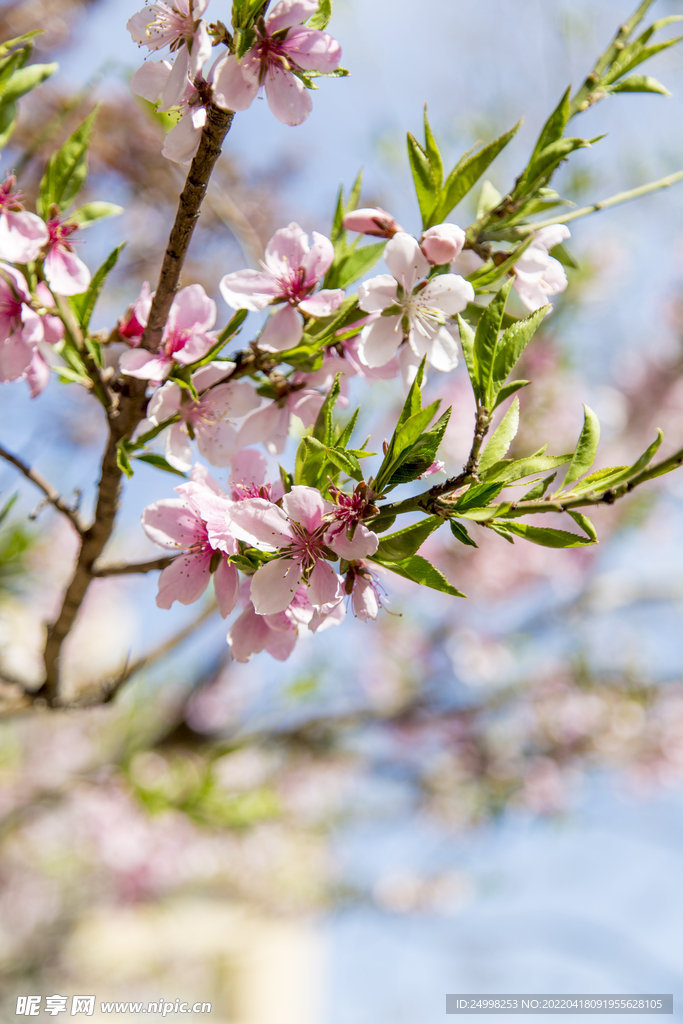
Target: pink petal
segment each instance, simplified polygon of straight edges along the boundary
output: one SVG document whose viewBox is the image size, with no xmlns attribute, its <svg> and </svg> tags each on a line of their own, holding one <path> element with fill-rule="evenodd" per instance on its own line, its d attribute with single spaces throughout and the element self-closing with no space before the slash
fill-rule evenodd
<svg viewBox="0 0 683 1024">
<path fill-rule="evenodd" d="M 173 361 L 163 352 L 151 353 L 140 348 L 122 353 L 119 360 L 119 366 L 123 373 L 140 379 L 161 381 L 165 379 L 169 374 Z"/>
<path fill-rule="evenodd" d="M 201 137 L 201 133 L 206 121 L 206 107 L 196 107 L 183 114 L 179 122 L 165 135 L 162 150 L 162 155 L 171 161 L 185 165 L 189 164 L 196 154 Z"/>
<path fill-rule="evenodd" d="M 172 329 L 198 333 L 202 333 L 212 328 L 215 324 L 217 309 L 216 304 L 206 293 L 203 287 L 199 284 L 193 284 L 180 290 L 174 298 L 169 315 L 169 324 Z"/>
<path fill-rule="evenodd" d="M 538 230 L 535 235 L 533 244 L 540 243 L 549 251 L 571 236 L 571 233 L 567 226 L 561 225 L 552 225 Z"/>
<path fill-rule="evenodd" d="M 189 78 L 193 81 L 201 71 L 204 65 L 212 53 L 212 42 L 208 32 L 208 27 L 204 21 L 200 21 L 191 40 L 191 51 L 189 63 Z M 193 6 L 192 14 L 194 19 L 199 19 L 199 14 L 198 9 L 199 5 L 196 2 Z"/>
<path fill-rule="evenodd" d="M 265 261 L 270 271 L 277 275 L 282 271 L 281 265 L 284 261 L 288 268 L 296 269 L 302 265 L 306 256 L 309 251 L 308 236 L 296 222 L 291 222 L 286 228 L 278 229 L 268 242 L 265 252 Z"/>
<path fill-rule="evenodd" d="M 435 265 L 441 265 L 451 263 L 458 256 L 462 249 L 465 241 L 465 232 L 459 226 L 449 223 L 444 223 L 430 228 L 423 233 L 421 245 L 422 250 L 429 262 Z"/>
<path fill-rule="evenodd" d="M 418 330 L 411 330 L 409 337 L 409 345 L 420 360 L 426 355 L 429 363 L 436 369 L 442 372 L 449 372 L 457 366 L 459 355 L 458 345 L 447 327 L 439 327 L 432 338 L 425 338 Z M 454 326 L 453 330 L 458 331 Z"/>
<path fill-rule="evenodd" d="M 449 315 L 453 315 L 465 309 L 466 305 L 474 300 L 474 290 L 472 284 L 459 275 L 449 273 L 435 277 L 419 294 L 417 298 L 417 304 L 421 307 L 429 307 L 438 309 Z"/>
<path fill-rule="evenodd" d="M 46 387 L 50 377 L 50 367 L 38 349 L 35 349 L 32 359 L 26 371 L 26 379 L 30 389 L 30 393 L 32 398 L 38 397 Z"/>
<path fill-rule="evenodd" d="M 267 463 L 263 455 L 255 449 L 243 449 L 235 455 L 232 461 L 232 469 L 229 482 L 237 484 L 255 484 L 259 486 L 265 482 Z"/>
<path fill-rule="evenodd" d="M 401 315 L 381 317 L 365 327 L 361 334 L 358 349 L 358 354 L 361 362 L 370 367 L 382 366 L 389 362 L 395 354 L 403 339 L 402 322 Z"/>
<path fill-rule="evenodd" d="M 54 345 L 63 340 L 65 331 L 63 322 L 56 316 L 46 315 L 41 318 L 42 322 L 44 341 L 49 344 Z"/>
<path fill-rule="evenodd" d="M 202 391 L 213 386 L 226 377 L 235 368 L 235 364 L 231 362 L 222 360 L 220 361 L 214 361 L 196 371 L 192 375 L 192 383 L 198 391 Z"/>
<path fill-rule="evenodd" d="M 234 608 L 237 602 L 239 590 L 239 575 L 235 566 L 228 562 L 227 558 L 221 558 L 214 574 L 214 583 L 216 598 L 221 616 L 225 619 Z"/>
<path fill-rule="evenodd" d="M 324 500 L 320 492 L 315 488 L 307 486 L 298 485 L 293 487 L 289 493 L 285 494 L 282 500 L 282 507 L 289 517 L 300 525 L 309 533 L 315 532 L 321 524 L 323 514 L 333 508 L 332 504 Z"/>
<path fill-rule="evenodd" d="M 189 470 L 192 464 L 192 452 L 186 427 L 183 423 L 174 423 L 168 432 L 166 440 L 165 452 L 166 458 L 170 465 L 182 472 Z"/>
<path fill-rule="evenodd" d="M 203 421 L 216 422 L 225 417 L 241 417 L 259 405 L 261 400 L 252 386 L 245 382 L 236 381 L 218 385 L 207 392 L 199 402 L 195 416 L 198 423 Z"/>
<path fill-rule="evenodd" d="M 305 427 L 313 426 L 316 420 L 325 396 L 315 391 L 301 391 L 292 393 L 288 398 L 288 405 L 291 413 L 295 415 L 301 420 Z"/>
<path fill-rule="evenodd" d="M 371 582 L 359 576 L 356 576 L 353 589 L 352 600 L 354 614 L 363 621 L 370 619 L 376 619 L 379 609 L 379 604 L 377 595 Z"/>
<path fill-rule="evenodd" d="M 265 89 L 267 101 L 271 111 L 280 122 L 292 126 L 298 125 L 307 119 L 312 109 L 312 102 L 309 92 L 301 80 L 281 67 L 270 65 L 267 71 L 265 79 Z"/>
<path fill-rule="evenodd" d="M 181 347 L 174 352 L 173 357 L 177 362 L 183 365 L 189 365 L 203 358 L 209 351 L 216 342 L 216 337 L 212 334 L 195 333 L 189 336 Z"/>
<path fill-rule="evenodd" d="M 182 394 L 180 387 L 176 384 L 169 381 L 156 391 L 149 401 L 147 409 L 147 417 L 154 425 L 158 425 L 176 414 L 180 411 Z"/>
<path fill-rule="evenodd" d="M 156 602 L 158 607 L 164 609 L 170 609 L 172 603 L 176 600 L 185 605 L 189 605 L 198 599 L 207 588 L 210 577 L 210 570 L 211 552 L 196 553 L 179 555 L 160 575 Z"/>
<path fill-rule="evenodd" d="M 280 296 L 281 290 L 278 284 L 270 275 L 254 270 L 247 269 L 224 276 L 219 285 L 221 293 L 226 303 L 234 309 L 247 309 L 253 311 L 259 311 L 264 309 L 271 303 L 273 299 Z"/>
<path fill-rule="evenodd" d="M 302 571 L 300 562 L 285 558 L 279 558 L 261 565 L 251 580 L 251 597 L 256 613 L 262 615 L 268 615 L 283 611 L 289 606 L 300 585 L 302 577 Z"/>
<path fill-rule="evenodd" d="M 359 285 L 358 297 L 359 305 L 362 310 L 369 313 L 381 312 L 396 303 L 397 295 L 397 280 L 389 274 L 381 274 Z"/>
<path fill-rule="evenodd" d="M 428 275 L 431 268 L 414 237 L 404 232 L 399 232 L 391 238 L 384 250 L 384 260 L 393 276 L 404 289 L 406 294 L 411 294 L 418 281 Z"/>
<path fill-rule="evenodd" d="M 28 368 L 33 357 L 34 346 L 27 345 L 20 333 L 14 333 L 0 342 L 0 382 L 8 382 L 18 379 Z"/>
<path fill-rule="evenodd" d="M 213 493 L 221 496 L 222 492 L 218 483 L 211 475 L 208 469 L 200 463 L 196 463 L 192 468 L 190 479 L 192 483 L 198 483 L 207 488 Z"/>
<path fill-rule="evenodd" d="M 157 103 L 165 88 L 172 70 L 172 65 L 167 61 L 162 61 L 147 61 L 135 72 L 130 81 L 130 86 L 133 92 L 152 103 Z"/>
<path fill-rule="evenodd" d="M 74 295 L 81 294 L 88 288 L 91 278 L 90 272 L 86 265 L 72 252 L 58 244 L 52 246 L 44 262 L 44 270 L 45 276 L 53 292 L 62 295 Z"/>
<path fill-rule="evenodd" d="M 232 657 L 239 662 L 247 662 L 253 654 L 258 653 L 264 649 L 272 634 L 265 619 L 255 613 L 253 606 L 250 602 L 245 610 L 234 623 L 228 634 L 228 642 L 230 646 Z"/>
<path fill-rule="evenodd" d="M 247 109 L 257 95 L 259 86 L 258 77 L 258 63 L 246 60 L 239 64 L 234 55 L 226 55 L 214 65 L 213 74 L 214 102 L 221 108 L 226 110 L 241 111 Z"/>
<path fill-rule="evenodd" d="M 281 0 L 273 9 L 267 20 L 267 29 L 269 35 L 287 28 L 302 24 L 318 10 L 318 0 Z"/>
<path fill-rule="evenodd" d="M 183 499 L 164 499 L 145 507 L 142 516 L 142 526 L 149 539 L 158 546 L 169 549 L 188 548 L 206 538 L 206 532 L 201 522 Z"/>
<path fill-rule="evenodd" d="M 4 293 L 9 298 L 16 294 L 21 301 L 30 302 L 30 296 L 28 286 L 22 273 L 15 268 L 5 263 L 0 262 L 0 269 L 2 273 L 0 276 L 0 294 Z"/>
<path fill-rule="evenodd" d="M 199 452 L 213 465 L 221 467 L 230 465 L 233 454 L 239 448 L 237 431 L 231 424 L 223 420 L 215 422 L 206 422 L 200 421 L 195 425 L 195 429 Z"/>
<path fill-rule="evenodd" d="M 232 503 L 228 512 L 231 531 L 234 536 L 253 546 L 266 550 L 274 550 L 289 545 L 295 536 L 285 512 L 272 502 L 262 498 L 249 498 L 244 501 Z M 212 537 L 210 523 L 208 536 Z"/>
<path fill-rule="evenodd" d="M 278 661 L 283 661 L 287 660 L 293 651 L 297 641 L 298 633 L 297 627 L 290 623 L 287 629 L 282 631 L 277 631 L 271 630 L 264 650 Z"/>
<path fill-rule="evenodd" d="M 189 73 L 190 57 L 187 46 L 182 46 L 176 53 L 174 63 L 161 97 L 161 109 L 167 111 L 179 105 L 183 99 L 189 84 Z"/>
<path fill-rule="evenodd" d="M 298 345 L 303 334 L 303 324 L 301 318 L 288 302 L 279 308 L 268 320 L 257 342 L 259 348 L 268 352 L 278 352 L 290 350 Z"/>
<path fill-rule="evenodd" d="M 305 70 L 311 70 L 323 72 L 330 72 L 336 70 L 339 66 L 342 52 L 341 47 L 337 40 L 324 32 L 308 28 L 295 28 L 287 34 L 283 48 L 292 58 L 293 62 Z"/>
<path fill-rule="evenodd" d="M 263 443 L 271 453 L 275 454 L 283 451 L 288 436 L 291 417 L 291 413 L 288 404 L 280 405 L 275 400 L 247 415 L 238 433 L 238 447 L 242 448 L 257 443 Z"/>
<path fill-rule="evenodd" d="M 522 301 L 530 311 L 534 311 L 547 304 L 547 294 L 543 287 L 540 275 L 526 275 L 517 271 L 513 286 L 518 293 Z"/>
<path fill-rule="evenodd" d="M 299 309 L 315 317 L 325 317 L 330 316 L 339 308 L 343 301 L 345 293 L 342 289 L 324 289 L 306 299 L 299 303 Z"/>
<path fill-rule="evenodd" d="M 379 537 L 360 522 L 357 526 L 352 541 L 347 538 L 345 530 L 332 537 L 328 534 L 327 543 L 340 557 L 350 560 L 366 558 L 372 555 L 377 551 L 379 544 Z"/>
<path fill-rule="evenodd" d="M 552 295 L 560 293 L 566 289 L 568 282 L 563 266 L 556 258 L 549 257 L 549 265 L 543 276 L 545 287 L 547 294 Z"/>
<path fill-rule="evenodd" d="M 344 592 L 343 579 L 332 567 L 329 562 L 318 560 L 315 565 L 309 579 L 308 588 L 309 599 L 314 608 L 320 608 L 341 601 Z"/>
<path fill-rule="evenodd" d="M 378 237 L 391 237 L 397 232 L 403 230 L 390 213 L 380 208 L 361 208 L 347 213 L 343 219 L 343 225 L 346 230 Z"/>
<path fill-rule="evenodd" d="M 19 212 L 5 211 L 0 216 L 0 259 L 24 264 L 37 259 L 43 246 L 47 244 L 49 238 L 49 234 L 44 222 L 37 215 L 27 212 Z"/>
<path fill-rule="evenodd" d="M 330 240 L 317 232 L 312 233 L 313 244 L 302 260 L 302 264 L 305 269 L 305 281 L 309 287 L 325 276 L 334 259 L 334 248 Z"/>
</svg>

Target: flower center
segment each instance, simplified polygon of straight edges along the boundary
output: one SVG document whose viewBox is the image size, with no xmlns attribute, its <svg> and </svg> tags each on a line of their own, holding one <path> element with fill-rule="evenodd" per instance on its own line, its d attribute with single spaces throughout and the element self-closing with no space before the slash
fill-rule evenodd
<svg viewBox="0 0 683 1024">
<path fill-rule="evenodd" d="M 412 327 L 418 331 L 423 337 L 431 339 L 439 328 L 445 325 L 447 318 L 444 312 L 440 309 L 428 306 L 421 298 L 420 294 L 413 294 L 402 299 L 398 300 L 410 322 Z"/>
<path fill-rule="evenodd" d="M 24 194 L 20 191 L 12 191 L 16 184 L 16 179 L 14 175 L 7 175 L 6 181 L 0 187 L 0 210 L 12 209 L 19 213 L 23 208 L 23 202 Z"/>
<path fill-rule="evenodd" d="M 184 348 L 190 336 L 189 332 L 182 330 L 174 330 L 164 343 L 164 352 L 171 359 L 175 353 Z"/>
<path fill-rule="evenodd" d="M 324 529 L 322 528 L 311 534 L 297 523 L 291 523 L 296 537 L 285 551 L 295 560 L 301 562 L 304 570 L 312 569 L 316 562 L 324 557 L 323 550 L 323 539 Z"/>
<path fill-rule="evenodd" d="M 157 2 L 150 5 L 150 13 L 154 14 L 154 19 L 147 24 L 146 31 L 148 38 L 158 43 L 168 43 L 172 52 L 177 49 L 185 42 L 192 38 L 194 26 L 193 19 L 185 16 L 162 2 Z"/>
<path fill-rule="evenodd" d="M 50 247 L 58 246 L 73 252 L 73 244 L 79 242 L 81 239 L 70 238 L 78 229 L 78 224 L 74 223 L 62 222 L 57 217 L 47 221 L 46 227 L 49 233 L 49 243 Z"/>
<path fill-rule="evenodd" d="M 259 84 L 263 84 L 266 74 L 270 68 L 279 67 L 288 70 L 292 67 L 292 62 L 283 45 L 284 39 L 265 34 L 260 34 L 254 50 L 256 58 L 260 63 Z"/>
</svg>

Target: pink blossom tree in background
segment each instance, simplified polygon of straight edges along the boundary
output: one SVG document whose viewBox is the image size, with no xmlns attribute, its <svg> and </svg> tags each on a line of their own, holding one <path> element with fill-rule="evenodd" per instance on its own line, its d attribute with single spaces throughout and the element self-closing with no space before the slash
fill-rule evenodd
<svg viewBox="0 0 683 1024">
<path fill-rule="evenodd" d="M 95 888 L 105 874 L 120 893 L 151 898 L 183 884 L 186 860 L 224 860 L 205 877 L 252 892 L 266 883 L 230 834 L 207 839 L 201 828 L 281 823 L 314 833 L 332 807 L 344 809 L 363 766 L 340 743 L 326 759 L 338 769 L 337 788 L 323 807 L 307 805 L 305 780 L 321 768 L 321 740 L 351 727 L 321 712 L 305 727 L 249 725 L 231 705 L 230 661 L 287 660 L 300 642 L 358 619 L 375 637 L 353 665 L 370 695 L 365 724 L 384 728 L 394 758 L 412 772 L 426 808 L 449 823 L 469 823 L 514 801 L 539 813 L 560 809 L 581 765 L 625 763 L 639 780 L 679 778 L 681 765 L 669 753 L 682 734 L 680 688 L 661 696 L 599 683 L 588 690 L 573 668 L 538 675 L 529 691 L 517 685 L 476 709 L 425 712 L 424 681 L 442 637 L 390 612 L 393 594 L 417 604 L 429 589 L 442 604 L 463 661 L 495 656 L 495 645 L 457 631 L 452 605 L 481 584 L 489 600 L 529 579 L 588 576 L 597 533 L 586 510 L 610 510 L 603 532 L 618 529 L 622 497 L 683 464 L 682 422 L 671 397 L 675 376 L 654 365 L 632 401 L 631 419 L 657 436 L 641 455 L 636 431 L 599 448 L 599 419 L 587 405 L 579 438 L 567 439 L 565 410 L 578 396 L 570 385 L 553 394 L 560 372 L 552 335 L 553 298 L 580 288 L 567 244 L 572 221 L 683 179 L 683 171 L 578 209 L 568 205 L 551 186 L 554 173 L 576 151 L 598 142 L 569 134 L 570 121 L 610 94 L 667 91 L 638 66 L 677 40 L 648 43 L 668 19 L 642 30 L 649 0 L 625 23 L 574 96 L 569 88 L 550 115 L 525 165 L 503 196 L 484 181 L 474 222 L 466 224 L 458 209 L 517 131 L 519 124 L 446 170 L 425 109 L 423 142 L 408 133 L 407 146 L 419 217 L 407 232 L 386 209 L 363 206 L 360 174 L 348 195 L 339 190 L 332 223 L 308 234 L 285 214 L 257 265 L 214 277 L 191 247 L 196 223 L 211 206 L 210 183 L 235 115 L 243 118 L 261 91 L 273 116 L 295 130 L 309 115 L 318 78 L 346 76 L 339 44 L 329 32 L 332 0 L 236 0 L 228 24 L 228 5 L 211 0 L 167 0 L 130 14 L 128 29 L 145 54 L 130 89 L 173 121 L 157 157 L 181 168 L 184 182 L 156 281 L 136 279 L 136 300 L 107 329 L 91 330 L 91 316 L 124 252 L 121 245 L 96 270 L 77 254 L 88 226 L 123 210 L 104 200 L 78 203 L 100 128 L 94 109 L 49 156 L 42 171 L 34 212 L 10 170 L 0 192 L 0 379 L 9 387 L 28 387 L 37 404 L 50 378 L 78 388 L 107 425 L 91 517 L 2 440 L 0 456 L 41 492 L 63 519 L 69 582 L 56 586 L 44 564 L 57 557 L 47 544 L 35 558 L 47 582 L 40 676 L 0 667 L 6 716 L 36 712 L 35 732 L 26 732 L 27 777 L 6 796 L 7 813 L 18 818 L 62 785 L 61 828 L 85 836 L 81 869 Z M 195 622 L 115 673 L 68 686 L 65 654 L 97 595 L 96 581 L 158 572 L 157 607 L 205 601 Z M 107 719 L 108 706 L 150 662 L 176 648 L 215 611 L 226 621 L 224 658 L 189 698 L 171 692 L 147 754 L 133 756 L 132 720 Z M 0 48 L 0 147 L 7 148 L 17 123 L 17 101 L 56 71 L 56 65 L 31 63 L 32 38 L 21 36 Z M 161 549 L 155 559 L 112 556 L 124 487 L 136 473 L 157 474 L 157 499 L 140 509 L 141 533 Z M 232 758 L 266 740 L 274 755 L 259 767 L 258 806 L 224 796 Z M 395 381 L 395 399 L 380 408 L 367 440 L 349 399 L 379 381 Z M 39 763 L 61 737 L 53 723 L 80 708 L 72 746 L 56 785 Z M 196 778 L 183 745 L 237 725 L 245 730 L 235 747 L 210 746 Z M 651 416 L 656 406 L 677 446 L 657 462 L 662 436 Z M 110 852 L 132 830 L 139 844 L 118 860 Z M 178 815 L 155 824 L 140 807 L 145 803 Z M 31 872 L 39 873 L 38 841 L 26 833 Z M 323 887 L 314 885 L 294 903 L 318 905 Z M 176 760 L 191 782 L 174 790 Z M 536 446 L 539 421 L 551 442 Z M 25 870 L 15 853 L 10 876 Z M 552 397 L 544 412 L 534 393 Z M 414 900 L 429 903 L 429 885 Z"/>
</svg>

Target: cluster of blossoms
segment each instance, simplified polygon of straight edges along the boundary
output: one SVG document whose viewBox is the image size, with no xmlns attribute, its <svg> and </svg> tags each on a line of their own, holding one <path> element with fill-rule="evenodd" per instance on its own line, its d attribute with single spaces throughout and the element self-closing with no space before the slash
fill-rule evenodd
<svg viewBox="0 0 683 1024">
<path fill-rule="evenodd" d="M 264 91 L 270 110 L 284 125 L 300 125 L 312 110 L 308 78 L 310 74 L 330 74 L 339 68 L 341 49 L 337 41 L 324 32 L 303 25 L 318 9 L 317 0 L 281 0 L 266 19 L 260 18 L 254 30 L 255 42 L 240 60 L 231 52 L 221 52 L 205 74 L 205 66 L 212 52 L 212 43 L 207 24 L 202 18 L 209 0 L 156 0 L 129 19 L 127 27 L 134 41 L 154 52 L 166 48 L 175 59 L 144 63 L 130 82 L 134 91 L 164 111 L 177 110 L 180 115 L 179 123 L 166 135 L 163 152 L 170 160 L 188 164 L 195 154 L 211 102 L 224 110 L 242 111 L 248 108 L 260 91 Z"/>
</svg>

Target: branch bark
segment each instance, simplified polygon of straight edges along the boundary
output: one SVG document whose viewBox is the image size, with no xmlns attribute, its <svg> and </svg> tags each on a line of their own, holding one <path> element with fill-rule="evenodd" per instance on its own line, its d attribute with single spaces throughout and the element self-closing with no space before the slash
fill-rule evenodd
<svg viewBox="0 0 683 1024">
<path fill-rule="evenodd" d="M 39 488 L 46 495 L 47 501 L 55 507 L 71 521 L 77 531 L 82 536 L 85 532 L 85 527 L 76 509 L 71 506 L 62 498 L 57 490 L 38 472 L 30 467 L 20 459 L 2 447 L 0 447 L 0 457 L 16 467 L 22 474 Z"/>
<path fill-rule="evenodd" d="M 175 556 L 167 556 L 141 563 L 114 563 L 107 565 L 97 566 L 93 566 L 92 573 L 93 577 L 102 578 L 116 575 L 137 574 L 143 574 L 157 570 L 162 570 L 171 564 Z"/>
</svg>

